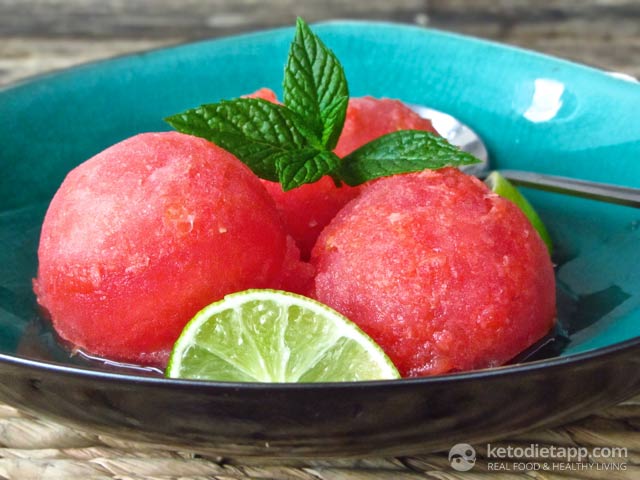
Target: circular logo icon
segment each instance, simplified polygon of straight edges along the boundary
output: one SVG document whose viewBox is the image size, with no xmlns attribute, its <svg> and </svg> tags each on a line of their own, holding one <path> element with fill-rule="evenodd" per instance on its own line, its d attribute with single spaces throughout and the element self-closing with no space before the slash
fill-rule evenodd
<svg viewBox="0 0 640 480">
<path fill-rule="evenodd" d="M 474 466 L 476 461 L 476 453 L 474 448 L 471 445 L 464 443 L 454 445 L 450 450 L 448 457 L 451 466 L 454 470 L 464 472 L 471 470 Z"/>
</svg>

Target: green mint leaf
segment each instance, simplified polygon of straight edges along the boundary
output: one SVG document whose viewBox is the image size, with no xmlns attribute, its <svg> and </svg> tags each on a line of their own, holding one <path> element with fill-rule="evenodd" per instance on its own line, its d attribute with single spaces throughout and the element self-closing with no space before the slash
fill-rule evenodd
<svg viewBox="0 0 640 480">
<path fill-rule="evenodd" d="M 348 88 L 343 69 L 336 57 L 311 30 L 305 22 L 299 18 L 285 71 L 284 88 L 284 106 L 254 98 L 243 98 L 202 106 L 164 119 L 180 132 L 202 137 L 229 151 L 250 167 L 255 174 L 264 179 L 280 182 L 285 192 L 306 183 L 313 183 L 325 175 L 330 175 L 338 187 L 343 182 L 349 185 L 357 185 L 379 177 L 444 167 L 448 165 L 457 166 L 479 162 L 474 157 L 449 144 L 445 139 L 424 131 L 408 130 L 398 131 L 381 137 L 365 145 L 341 160 L 332 151 L 336 146 L 344 124 L 349 98 Z"/>
<path fill-rule="evenodd" d="M 443 138 L 429 132 L 414 130 L 401 130 L 380 137 L 359 148 L 344 158 L 338 171 L 339 178 L 349 185 L 355 186 L 376 178 L 398 174 L 441 168 L 445 166 L 458 166 L 477 163 L 478 159 L 450 144 Z"/>
<path fill-rule="evenodd" d="M 344 125 L 349 99 L 349 97 L 338 97 L 323 110 L 323 119 L 324 125 L 321 139 L 322 143 L 327 150 L 333 150 L 337 144 Z"/>
<path fill-rule="evenodd" d="M 302 19 L 298 18 L 295 37 L 291 45 L 284 75 L 284 104 L 301 116 L 315 135 L 320 138 L 324 147 L 328 150 L 335 148 L 343 126 L 346 114 L 349 92 L 344 70 L 336 57 L 312 31 Z"/>
<path fill-rule="evenodd" d="M 276 161 L 277 168 L 279 177 L 279 181 L 284 191 L 287 191 L 307 183 L 313 183 L 328 173 L 334 171 L 340 164 L 340 159 L 333 152 L 309 148 L 298 152 L 297 151 L 295 156 L 283 156 Z"/>
<path fill-rule="evenodd" d="M 319 140 L 310 132 L 296 113 L 281 105 L 274 104 L 261 99 L 243 98 L 212 104 L 204 105 L 164 119 L 178 131 L 204 138 L 229 151 L 250 167 L 254 173 L 260 177 L 272 181 L 278 181 L 280 177 L 276 164 L 287 158 L 296 159 L 299 152 L 311 148 L 322 148 Z"/>
</svg>

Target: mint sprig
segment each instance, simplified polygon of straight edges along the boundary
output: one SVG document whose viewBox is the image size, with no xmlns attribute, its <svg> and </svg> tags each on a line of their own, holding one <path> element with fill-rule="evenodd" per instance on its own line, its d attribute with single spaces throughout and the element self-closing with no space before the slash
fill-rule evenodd
<svg viewBox="0 0 640 480">
<path fill-rule="evenodd" d="M 477 163 L 478 161 L 474 156 L 460 150 L 445 139 L 429 132 L 417 130 L 400 130 L 377 138 L 354 151 L 342 159 L 339 170 L 339 178 L 347 184 L 353 186 L 358 185 L 373 179 L 397 174 L 421 171 L 427 169 L 436 169 L 451 165 L 460 165 Z"/>
<path fill-rule="evenodd" d="M 321 139 L 325 149 L 332 150 L 336 145 L 345 121 L 349 95 L 348 87 L 343 68 L 336 57 L 312 31 L 302 19 L 298 19 L 295 36 L 290 48 L 288 60 L 285 69 L 283 88 L 283 99 L 286 106 L 300 115 L 315 134 Z"/>
<path fill-rule="evenodd" d="M 254 173 L 260 177 L 272 181 L 280 181 L 278 166 L 283 164 L 283 158 L 295 160 L 302 157 L 312 160 L 313 156 L 309 156 L 307 152 L 311 149 L 323 154 L 321 141 L 308 131 L 304 122 L 298 118 L 296 113 L 281 105 L 274 104 L 261 99 L 241 98 L 214 104 L 204 105 L 167 118 L 166 121 L 178 131 L 207 139 L 232 153 L 250 167 Z"/>
<path fill-rule="evenodd" d="M 330 175 L 338 186 L 342 181 L 354 186 L 379 177 L 447 166 L 460 166 L 479 162 L 476 158 L 449 144 L 445 139 L 424 131 L 404 130 L 385 135 L 363 146 L 341 160 L 333 152 L 343 128 L 348 104 L 349 92 L 343 68 L 334 54 L 311 30 L 302 19 L 298 19 L 295 36 L 290 49 L 284 75 L 284 105 L 274 104 L 261 99 L 242 98 L 204 105 L 164 119 L 178 131 L 204 138 L 231 152 L 251 168 L 256 175 L 267 180 L 280 182 L 285 191 Z"/>
<path fill-rule="evenodd" d="M 340 164 L 340 158 L 332 152 L 328 151 L 321 151 L 314 149 L 306 149 L 299 152 L 293 161 L 287 156 L 283 156 L 277 160 L 278 180 L 285 192 L 291 189 L 307 183 L 312 183 L 318 180 L 324 176 L 329 172 L 335 171 Z"/>
</svg>

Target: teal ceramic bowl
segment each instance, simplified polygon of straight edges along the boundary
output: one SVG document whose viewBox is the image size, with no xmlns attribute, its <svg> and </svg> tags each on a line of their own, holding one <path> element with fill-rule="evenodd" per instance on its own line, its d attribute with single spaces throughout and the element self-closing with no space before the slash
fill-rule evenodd
<svg viewBox="0 0 640 480">
<path fill-rule="evenodd" d="M 186 108 L 244 94 L 266 85 L 278 91 L 292 29 L 280 29 L 149 52 L 86 65 L 29 80 L 0 90 L 0 327 L 0 400 L 74 424 L 138 439 L 215 447 L 221 454 L 297 456 L 385 454 L 407 454 L 447 448 L 460 441 L 470 443 L 575 419 L 640 392 L 640 210 L 542 192 L 524 191 L 546 222 L 555 243 L 560 323 L 565 343 L 534 361 L 494 369 L 428 378 L 366 383 L 298 385 L 239 384 L 167 380 L 143 371 L 128 371 L 71 357 L 60 346 L 36 308 L 31 281 L 36 273 L 39 229 L 49 201 L 70 169 L 113 143 L 140 132 L 168 129 L 162 118 Z M 387 96 L 449 112 L 471 126 L 484 138 L 495 168 L 519 169 L 640 187 L 640 86 L 611 77 L 604 72 L 558 59 L 479 40 L 412 27 L 380 23 L 333 22 L 316 26 L 316 30 L 343 62 L 353 95 Z"/>
</svg>

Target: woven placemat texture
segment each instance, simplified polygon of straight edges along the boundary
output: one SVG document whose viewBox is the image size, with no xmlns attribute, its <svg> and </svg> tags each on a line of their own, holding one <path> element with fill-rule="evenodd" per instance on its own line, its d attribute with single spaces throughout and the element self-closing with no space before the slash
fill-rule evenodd
<svg viewBox="0 0 640 480">
<path fill-rule="evenodd" d="M 477 462 L 470 472 L 456 472 L 450 465 L 447 452 L 396 458 L 302 460 L 284 460 L 268 458 L 223 458 L 213 451 L 176 449 L 170 445 L 149 444 L 126 441 L 110 436 L 87 432 L 24 413 L 12 407 L 0 404 L 0 479 L 165 479 L 198 479 L 221 480 L 259 479 L 296 480 L 451 479 L 507 479 L 524 478 L 547 479 L 640 479 L 640 396 L 580 421 L 556 429 L 541 430 L 495 442 L 492 446 L 524 447 L 530 445 L 565 447 L 586 447 L 590 453 L 596 447 L 624 447 L 627 451 L 623 469 L 605 470 L 594 468 L 531 471 L 524 473 L 513 471 L 514 462 L 538 462 L 540 458 L 513 457 L 503 462 L 511 471 L 493 472 L 487 458 L 486 446 L 476 446 Z M 581 462 L 596 464 L 603 461 L 590 455 Z"/>
</svg>

